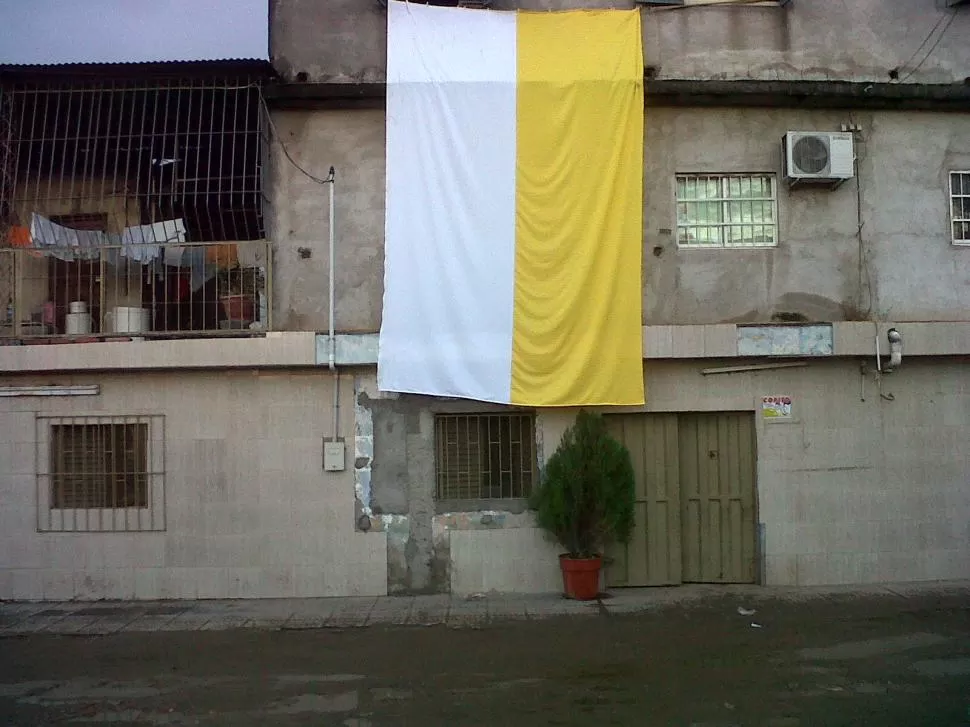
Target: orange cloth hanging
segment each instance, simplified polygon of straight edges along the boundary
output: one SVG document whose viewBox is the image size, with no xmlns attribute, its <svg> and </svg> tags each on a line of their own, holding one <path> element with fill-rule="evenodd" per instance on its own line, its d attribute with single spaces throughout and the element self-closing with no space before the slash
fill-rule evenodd
<svg viewBox="0 0 970 727">
<path fill-rule="evenodd" d="M 32 242 L 29 228 L 22 226 L 12 226 L 8 232 L 8 241 L 11 246 L 16 247 L 27 248 L 32 247 Z"/>
<path fill-rule="evenodd" d="M 238 252 L 236 243 L 228 243 L 224 244 L 206 246 L 205 255 L 206 262 L 214 264 L 221 268 L 230 267 L 238 263 Z"/>
</svg>

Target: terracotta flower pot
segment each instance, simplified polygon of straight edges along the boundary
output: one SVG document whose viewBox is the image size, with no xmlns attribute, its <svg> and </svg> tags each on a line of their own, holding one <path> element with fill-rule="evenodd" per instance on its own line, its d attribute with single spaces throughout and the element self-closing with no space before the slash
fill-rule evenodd
<svg viewBox="0 0 970 727">
<path fill-rule="evenodd" d="M 235 320 L 250 321 L 254 320 L 255 308 L 255 303 L 252 297 L 248 295 L 234 294 L 221 297 L 222 306 L 227 318 L 231 320 Z"/>
<path fill-rule="evenodd" d="M 599 592 L 600 572 L 602 564 L 602 557 L 588 558 L 572 558 L 563 553 L 560 557 L 560 565 L 562 570 L 564 593 L 567 598 L 578 600 L 592 600 L 596 598 Z"/>
</svg>

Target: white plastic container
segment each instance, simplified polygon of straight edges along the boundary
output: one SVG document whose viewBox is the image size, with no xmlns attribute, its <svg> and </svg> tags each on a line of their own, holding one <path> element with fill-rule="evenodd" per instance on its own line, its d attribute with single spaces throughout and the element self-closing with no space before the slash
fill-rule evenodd
<svg viewBox="0 0 970 727">
<path fill-rule="evenodd" d="M 88 306 L 87 302 L 83 301 L 73 301 L 69 303 L 69 314 L 82 314 L 88 312 Z"/>
<path fill-rule="evenodd" d="M 92 329 L 92 317 L 90 313 L 82 312 L 74 312 L 66 314 L 65 327 L 65 332 L 70 335 L 77 335 L 90 334 Z"/>
<path fill-rule="evenodd" d="M 149 330 L 149 309 L 134 307 L 118 306 L 109 311 L 105 317 L 106 327 L 110 332 L 119 333 L 137 333 Z"/>
</svg>

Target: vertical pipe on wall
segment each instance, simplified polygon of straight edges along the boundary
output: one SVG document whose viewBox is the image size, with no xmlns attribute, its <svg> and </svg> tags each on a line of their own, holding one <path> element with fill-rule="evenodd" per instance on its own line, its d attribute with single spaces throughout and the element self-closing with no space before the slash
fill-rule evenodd
<svg viewBox="0 0 970 727">
<path fill-rule="evenodd" d="M 339 376 L 336 372 L 335 359 L 335 229 L 335 168 L 331 165 L 327 179 L 328 185 L 329 209 L 329 297 L 328 362 L 330 371 L 333 372 L 333 441 L 337 441 L 339 430 Z"/>
<path fill-rule="evenodd" d="M 335 214 L 334 206 L 335 196 L 335 169 L 331 165 L 327 181 L 329 197 L 329 303 L 329 367 L 332 372 L 335 368 L 335 313 L 334 309 L 335 291 L 335 232 L 334 228 Z"/>
</svg>

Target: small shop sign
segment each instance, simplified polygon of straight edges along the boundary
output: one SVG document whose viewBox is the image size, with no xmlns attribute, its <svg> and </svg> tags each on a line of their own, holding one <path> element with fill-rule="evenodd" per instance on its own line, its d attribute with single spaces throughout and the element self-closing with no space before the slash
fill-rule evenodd
<svg viewBox="0 0 970 727">
<path fill-rule="evenodd" d="M 770 419 L 775 420 L 792 418 L 792 398 L 789 396 L 762 396 L 762 414 L 764 419 Z"/>
</svg>

